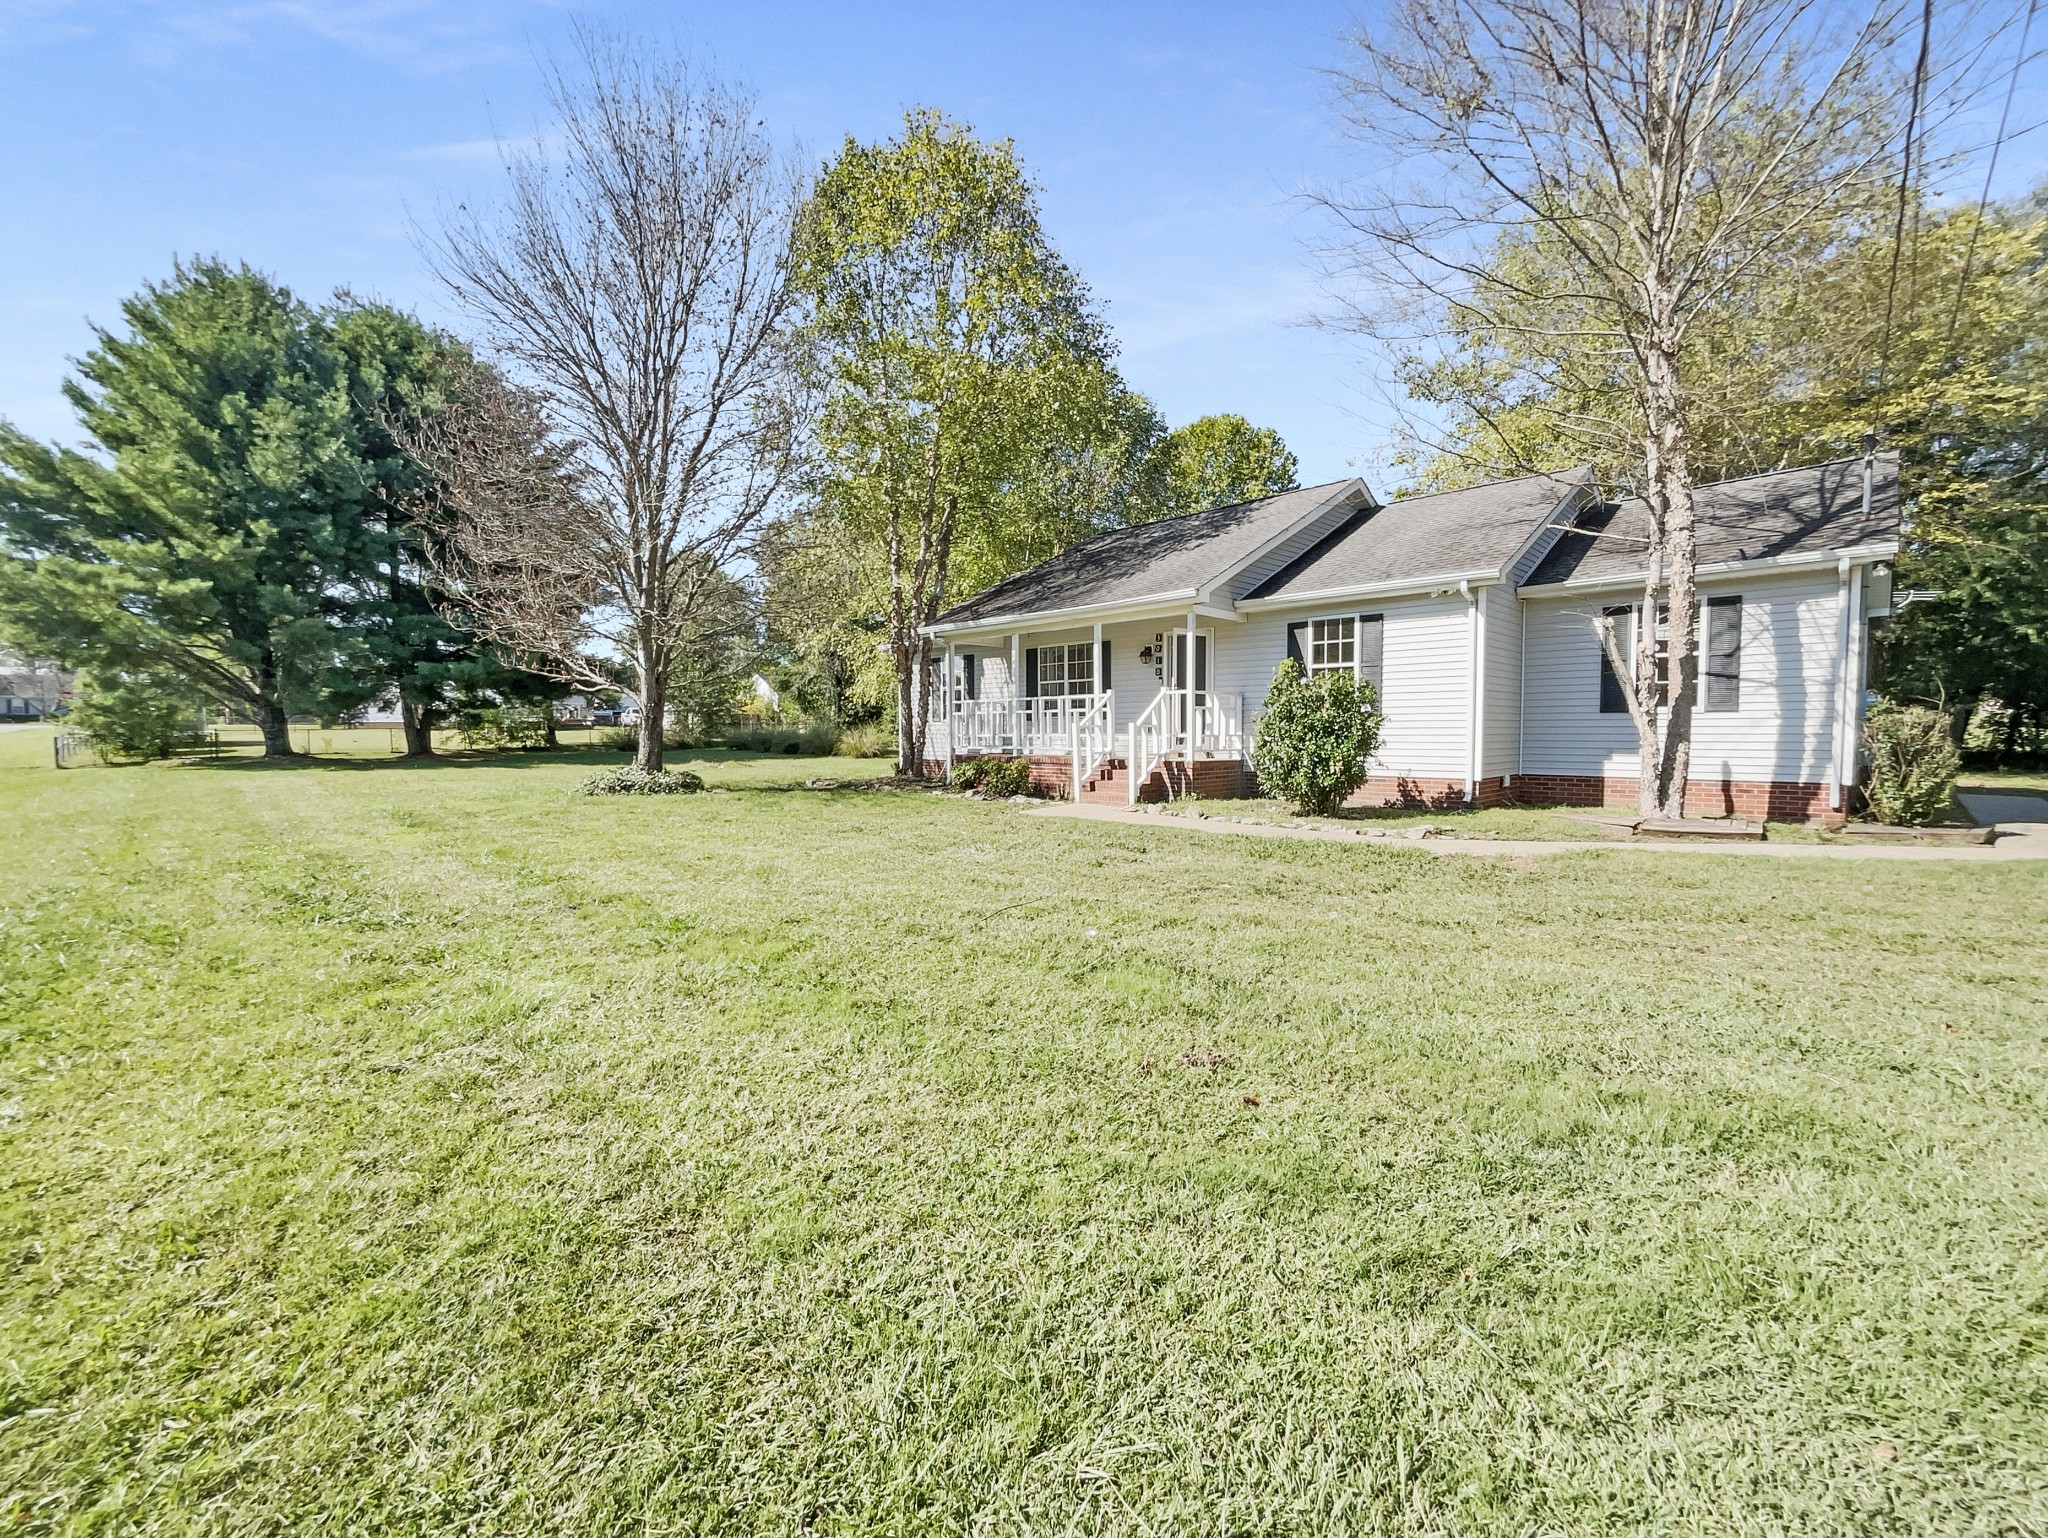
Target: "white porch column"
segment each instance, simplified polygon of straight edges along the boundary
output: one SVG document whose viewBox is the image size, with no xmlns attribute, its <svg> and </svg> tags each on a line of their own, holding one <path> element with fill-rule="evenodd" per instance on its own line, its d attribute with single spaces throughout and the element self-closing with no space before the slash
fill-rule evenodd
<svg viewBox="0 0 2048 1538">
<path fill-rule="evenodd" d="M 945 779 L 948 784 L 952 783 L 956 754 L 956 743 L 961 711 L 956 700 L 957 672 L 957 659 L 954 643 L 949 639 L 946 646 L 944 692 L 947 725 L 946 742 Z"/>
<path fill-rule="evenodd" d="M 1024 746 L 1022 737 L 1020 704 L 1023 685 L 1021 633 L 1013 633 L 1011 644 L 1010 675 L 1011 689 L 1010 716 L 1010 726 L 1013 748 L 1021 756 Z"/>
<path fill-rule="evenodd" d="M 1186 671 L 1184 677 L 1187 710 L 1184 737 L 1187 760 L 1190 766 L 1188 785 L 1192 794 L 1197 724 L 1195 710 L 1196 706 L 1197 614 L 1192 608 L 1187 615 Z"/>
</svg>

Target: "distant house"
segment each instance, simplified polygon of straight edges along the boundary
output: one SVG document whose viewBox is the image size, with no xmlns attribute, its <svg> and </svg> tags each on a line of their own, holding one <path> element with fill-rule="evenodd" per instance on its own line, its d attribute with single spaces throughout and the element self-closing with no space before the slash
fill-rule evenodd
<svg viewBox="0 0 2048 1538">
<path fill-rule="evenodd" d="M 49 664 L 21 658 L 0 651 L 0 720 L 35 720 L 57 714 L 68 707 L 74 693 L 75 675 Z"/>
<path fill-rule="evenodd" d="M 953 607 L 932 624 L 950 686 L 931 735 L 934 771 L 968 755 L 1028 756 L 1041 789 L 1088 800 L 1123 802 L 1180 794 L 1235 795 L 1250 790 L 1249 750 L 1269 681 L 1289 656 L 1310 671 L 1345 670 L 1378 686 L 1386 728 L 1361 801 L 1427 804 L 1635 804 L 1638 767 L 1636 730 L 1597 637 L 1603 615 L 1621 625 L 1627 651 L 1640 614 L 1649 512 L 1642 502 L 1607 503 L 1583 469 L 1380 503 L 1357 478 L 1098 535 Z M 1854 779 L 1872 625 L 1888 617 L 1900 522 L 1897 458 L 1889 455 L 1783 470 L 1698 490 L 1701 689 L 1695 716 L 1688 810 L 1794 819 L 1839 816 Z"/>
</svg>

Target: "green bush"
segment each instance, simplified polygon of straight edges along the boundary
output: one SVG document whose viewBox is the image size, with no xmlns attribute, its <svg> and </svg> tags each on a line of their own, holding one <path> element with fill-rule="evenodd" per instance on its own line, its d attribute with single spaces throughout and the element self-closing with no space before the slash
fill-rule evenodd
<svg viewBox="0 0 2048 1538">
<path fill-rule="evenodd" d="M 991 798 L 1000 799 L 1031 793 L 1031 765 L 1027 759 L 985 757 L 962 760 L 955 762 L 952 781 L 955 786 L 968 789 L 978 789 Z"/>
<path fill-rule="evenodd" d="M 459 713 L 454 723 L 466 747 L 486 749 L 546 747 L 549 735 L 548 707 L 528 703 L 468 709 Z"/>
<path fill-rule="evenodd" d="M 1285 800 L 1302 813 L 1328 815 L 1365 781 L 1369 763 L 1379 743 L 1383 721 L 1374 687 L 1341 673 L 1323 673 L 1307 678 L 1291 658 L 1276 672 L 1254 740 L 1253 762 L 1262 792 Z"/>
<path fill-rule="evenodd" d="M 1866 791 L 1871 816 L 1880 823 L 1907 826 L 1929 823 L 1949 809 L 1962 759 L 1943 713 L 1931 708 L 1880 702 L 1868 712 L 1863 735 L 1871 759 Z"/>
<path fill-rule="evenodd" d="M 638 726 L 614 726 L 600 730 L 597 740 L 599 746 L 612 751 L 637 752 L 639 740 Z M 669 751 L 684 751 L 698 746 L 696 740 L 679 727 L 671 727 L 663 733 L 663 747 Z"/>
<path fill-rule="evenodd" d="M 833 749 L 834 755 L 858 758 L 872 758 L 893 757 L 897 745 L 893 730 L 881 722 L 871 722 L 840 729 Z"/>
<path fill-rule="evenodd" d="M 173 674 L 150 671 L 123 672 L 91 671 L 80 677 L 77 701 L 66 724 L 91 734 L 100 750 L 113 757 L 144 759 L 164 758 L 193 743 L 199 736 L 199 710 L 190 685 Z"/>
<path fill-rule="evenodd" d="M 722 745 L 737 751 L 799 755 L 830 756 L 835 750 L 838 734 L 832 726 L 821 725 L 801 728 L 775 727 L 742 728 L 726 733 Z"/>
<path fill-rule="evenodd" d="M 583 795 L 594 796 L 684 794 L 704 791 L 705 785 L 701 777 L 688 771 L 650 772 L 635 766 L 626 766 L 593 776 L 581 782 L 578 788 Z"/>
</svg>

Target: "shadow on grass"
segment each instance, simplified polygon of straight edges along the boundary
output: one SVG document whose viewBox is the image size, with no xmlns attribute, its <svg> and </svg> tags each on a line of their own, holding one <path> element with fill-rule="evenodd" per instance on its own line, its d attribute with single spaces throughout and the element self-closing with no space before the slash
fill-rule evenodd
<svg viewBox="0 0 2048 1538">
<path fill-rule="evenodd" d="M 180 760 L 178 768 L 212 772 L 266 773 L 315 771 L 382 772 L 433 772 L 484 767 L 526 769 L 561 767 L 597 769 L 620 768 L 633 762 L 631 752 L 589 747 L 561 747 L 553 749 L 442 750 L 429 757 L 328 755 L 305 754 L 272 758 L 247 753 Z M 851 765 L 858 760 L 733 749 L 697 748 L 666 753 L 665 766 L 672 769 L 726 765 L 766 765 L 787 768 L 793 775 L 815 765 Z M 868 777 L 822 776 L 813 770 L 810 783 L 776 783 L 722 787 L 731 791 L 859 790 L 922 787 L 923 782 L 903 779 L 887 774 Z"/>
</svg>

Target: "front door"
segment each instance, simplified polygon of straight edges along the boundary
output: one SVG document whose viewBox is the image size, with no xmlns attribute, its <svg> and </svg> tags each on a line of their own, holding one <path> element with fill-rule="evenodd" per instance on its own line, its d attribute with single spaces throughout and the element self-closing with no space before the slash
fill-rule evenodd
<svg viewBox="0 0 2048 1538">
<path fill-rule="evenodd" d="M 1173 632 L 1169 638 L 1166 673 L 1166 687 L 1180 692 L 1176 707 L 1181 732 L 1188 731 L 1186 684 L 1184 680 L 1188 631 L 1181 629 Z M 1210 682 L 1211 632 L 1197 631 L 1195 639 L 1194 704 L 1198 709 L 1207 705 Z"/>
</svg>

